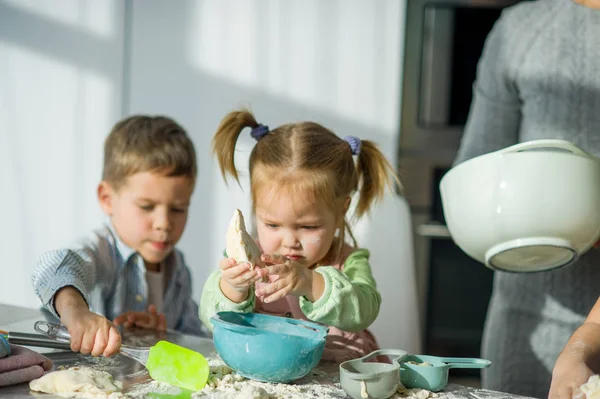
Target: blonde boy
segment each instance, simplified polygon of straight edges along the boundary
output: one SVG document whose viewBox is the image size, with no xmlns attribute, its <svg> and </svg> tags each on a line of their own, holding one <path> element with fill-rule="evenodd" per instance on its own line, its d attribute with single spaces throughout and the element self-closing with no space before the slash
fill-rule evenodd
<svg viewBox="0 0 600 399">
<path fill-rule="evenodd" d="M 41 256 L 32 278 L 34 289 L 43 304 L 66 325 L 71 335 L 71 350 L 86 354 L 110 356 L 118 351 L 122 339 L 114 325 L 138 326 L 160 330 L 171 328 L 184 333 L 205 335 L 205 330 L 198 317 L 198 306 L 192 299 L 191 277 L 181 252 L 175 249 L 186 225 L 188 211 L 197 173 L 195 150 L 193 144 L 183 128 L 169 117 L 136 115 L 122 120 L 115 125 L 105 142 L 103 176 L 97 190 L 99 204 L 108 218 L 106 225 L 72 246 L 48 252 Z"/>
</svg>

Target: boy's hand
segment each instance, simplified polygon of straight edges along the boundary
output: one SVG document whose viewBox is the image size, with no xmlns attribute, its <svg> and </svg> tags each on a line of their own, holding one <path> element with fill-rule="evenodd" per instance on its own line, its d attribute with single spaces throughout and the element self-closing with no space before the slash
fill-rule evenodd
<svg viewBox="0 0 600 399">
<path fill-rule="evenodd" d="M 260 278 L 269 276 L 270 283 L 263 285 L 257 290 L 256 295 L 264 297 L 263 301 L 267 303 L 276 301 L 288 295 L 303 296 L 314 303 L 322 294 L 324 286 L 323 277 L 319 274 L 314 272 L 303 265 L 287 258 L 281 255 L 273 255 L 265 254 L 260 258 L 267 265 L 263 268 L 256 270 L 256 275 Z"/>
<path fill-rule="evenodd" d="M 90 354 L 93 356 L 103 356 L 108 357 L 117 353 L 121 344 L 121 337 L 119 333 L 109 320 L 100 315 L 90 311 L 87 309 L 78 309 L 71 311 L 64 312 L 60 322 L 66 326 L 71 336 L 71 350 L 75 352 L 79 352 L 83 354 Z"/>
<path fill-rule="evenodd" d="M 164 314 L 158 313 L 155 305 L 150 305 L 147 312 L 126 312 L 116 317 L 113 321 L 115 326 L 123 325 L 125 328 L 138 327 L 160 331 L 166 331 L 167 327 L 166 318 Z"/>
<path fill-rule="evenodd" d="M 61 323 L 67 327 L 71 337 L 71 351 L 98 356 L 102 355 L 106 357 L 112 356 L 119 350 L 121 343 L 121 336 L 111 322 L 104 317 L 100 315 L 90 311 L 86 303 L 78 290 L 73 287 L 69 286 L 61 289 L 55 296 L 55 306 L 60 317 Z"/>
</svg>

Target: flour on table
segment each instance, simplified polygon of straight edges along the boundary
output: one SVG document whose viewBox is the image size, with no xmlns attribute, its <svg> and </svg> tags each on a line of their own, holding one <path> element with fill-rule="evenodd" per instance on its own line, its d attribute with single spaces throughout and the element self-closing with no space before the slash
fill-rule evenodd
<svg viewBox="0 0 600 399">
<path fill-rule="evenodd" d="M 409 389 L 405 387 L 400 383 L 397 392 L 398 397 L 402 398 L 421 399 L 436 398 L 439 396 L 438 394 L 425 389 L 413 388 Z"/>
<path fill-rule="evenodd" d="M 210 358 L 208 360 L 211 371 L 207 385 L 203 390 L 196 392 L 192 395 L 192 399 L 200 399 L 205 396 L 217 399 L 244 399 L 248 398 L 257 399 L 272 399 L 287 398 L 291 399 L 316 398 L 331 398 L 346 399 L 347 395 L 338 383 L 328 384 L 321 383 L 316 379 L 328 376 L 325 372 L 315 369 L 306 376 L 294 383 L 286 384 L 261 382 L 247 379 L 236 373 L 221 360 Z"/>
<path fill-rule="evenodd" d="M 113 399 L 125 397 L 121 393 L 122 387 L 122 383 L 113 379 L 112 375 L 104 371 L 94 369 L 87 367 L 73 367 L 68 369 L 51 372 L 37 379 L 31 381 L 29 384 L 31 390 L 39 392 L 55 394 L 66 397 L 82 397 L 109 398 Z"/>
<path fill-rule="evenodd" d="M 91 356 L 87 356 L 81 360 L 77 362 L 71 367 L 88 368 L 93 368 L 94 370 L 103 371 L 110 373 L 115 371 L 119 368 L 120 364 L 119 360 L 114 357 Z M 59 365 L 58 370 L 65 370 L 70 367 L 60 366 Z"/>
<path fill-rule="evenodd" d="M 245 385 L 240 391 L 236 399 L 268 399 L 272 397 L 262 388 L 250 386 L 251 385 Z"/>
<path fill-rule="evenodd" d="M 192 395 L 192 399 L 200 399 L 204 396 L 210 395 L 211 398 L 226 399 L 244 399 L 248 398 L 257 399 L 278 399 L 282 398 L 297 399 L 309 398 L 322 399 L 328 398 L 347 399 L 347 395 L 339 383 L 339 375 L 333 382 L 331 375 L 320 369 L 316 368 L 307 375 L 301 379 L 289 384 L 267 383 L 247 379 L 236 373 L 221 360 L 208 358 L 211 373 L 207 385 L 203 390 L 196 392 Z M 400 399 L 405 398 L 418 399 L 438 398 L 438 394 L 422 389 L 407 389 L 400 385 L 397 393 L 390 399 Z M 329 382 L 324 382 L 327 378 Z"/>
<path fill-rule="evenodd" d="M 206 385 L 203 389 L 192 394 L 192 399 L 202 399 L 207 396 L 216 399 L 301 399 L 307 398 L 320 399 L 348 399 L 347 395 L 339 383 L 339 377 L 334 368 L 328 372 L 323 368 L 318 367 L 309 372 L 307 376 L 288 384 L 272 383 L 261 382 L 247 379 L 233 371 L 221 359 L 208 357 L 211 372 Z M 139 384 L 135 384 L 121 392 L 122 384 L 114 380 L 110 374 L 100 370 L 96 370 L 85 367 L 74 367 L 69 369 L 50 373 L 43 377 L 30 383 L 31 389 L 49 393 L 54 393 L 67 397 L 85 397 L 111 399 L 142 399 L 156 394 L 177 395 L 183 392 L 180 388 L 169 384 L 152 380 Z M 419 389 L 406 389 L 401 385 L 397 392 L 391 399 L 420 399 L 437 398 L 438 394 Z M 49 377 L 53 382 L 47 382 L 46 386 L 51 388 L 41 388 L 36 381 Z M 68 373 L 59 379 L 57 373 Z M 85 377 L 89 377 L 88 381 L 78 381 Z M 145 373 L 145 369 L 134 375 Z M 57 383 L 60 389 L 56 389 Z M 75 377 L 71 376 L 75 372 Z"/>
<path fill-rule="evenodd" d="M 586 395 L 586 399 L 600 399 L 600 375 L 592 375 L 585 384 L 581 385 L 580 389 Z"/>
<path fill-rule="evenodd" d="M 127 399 L 140 399 L 144 398 L 149 394 L 157 394 L 174 395 L 174 396 L 178 395 L 183 392 L 181 389 L 175 386 L 165 383 L 152 380 L 149 382 L 137 385 L 131 390 L 125 393 Z"/>
</svg>

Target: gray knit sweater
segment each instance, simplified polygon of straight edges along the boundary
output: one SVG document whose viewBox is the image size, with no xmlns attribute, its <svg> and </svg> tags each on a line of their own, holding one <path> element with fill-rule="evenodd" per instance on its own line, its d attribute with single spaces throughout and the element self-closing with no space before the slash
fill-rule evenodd
<svg viewBox="0 0 600 399">
<path fill-rule="evenodd" d="M 525 2 L 506 9 L 488 37 L 479 65 L 472 106 L 456 163 L 523 141 L 546 138 L 558 138 L 570 141 L 588 152 L 600 156 L 600 11 L 578 5 L 571 0 L 539 0 L 535 2 Z M 535 397 L 547 397 L 553 366 L 559 353 L 575 329 L 580 325 L 600 294 L 600 250 L 591 250 L 573 265 L 552 271 L 530 274 L 495 273 L 494 286 L 483 338 L 483 356 L 491 360 L 493 365 L 483 373 L 483 385 L 487 388 Z"/>
</svg>

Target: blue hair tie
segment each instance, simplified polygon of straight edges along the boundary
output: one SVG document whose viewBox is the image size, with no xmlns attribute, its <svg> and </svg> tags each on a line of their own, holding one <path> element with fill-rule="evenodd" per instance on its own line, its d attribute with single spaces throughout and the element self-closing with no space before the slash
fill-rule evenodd
<svg viewBox="0 0 600 399">
<path fill-rule="evenodd" d="M 258 141 L 263 138 L 263 137 L 269 133 L 269 129 L 268 126 L 259 123 L 258 125 L 251 130 L 251 136 L 257 141 Z"/>
<path fill-rule="evenodd" d="M 354 136 L 347 136 L 343 139 L 349 144 L 352 154 L 353 155 L 357 155 L 360 153 L 361 147 L 361 140 L 358 138 Z"/>
</svg>

